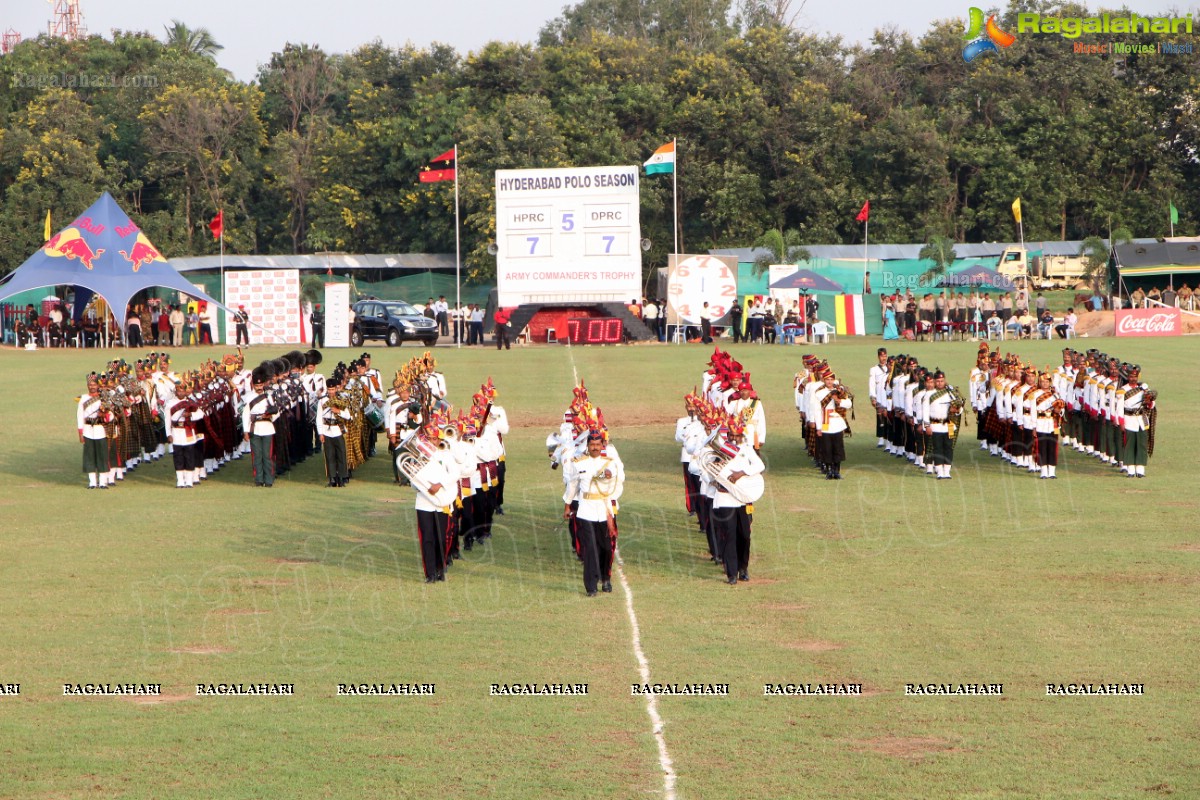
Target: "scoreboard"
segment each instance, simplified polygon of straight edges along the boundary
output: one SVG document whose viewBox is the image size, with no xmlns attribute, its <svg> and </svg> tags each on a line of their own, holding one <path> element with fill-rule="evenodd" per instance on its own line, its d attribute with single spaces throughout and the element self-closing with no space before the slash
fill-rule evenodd
<svg viewBox="0 0 1200 800">
<path fill-rule="evenodd" d="M 641 296 L 641 263 L 639 205 L 639 170 L 637 166 L 603 166 L 554 169 L 500 170 L 496 172 L 496 227 L 498 304 L 505 307 L 534 302 L 628 302 Z"/>
<path fill-rule="evenodd" d="M 572 344 L 620 344 L 623 340 L 623 322 L 620 318 L 612 317 L 589 317 L 587 318 L 571 318 L 567 320 L 568 328 L 567 340 Z"/>
</svg>

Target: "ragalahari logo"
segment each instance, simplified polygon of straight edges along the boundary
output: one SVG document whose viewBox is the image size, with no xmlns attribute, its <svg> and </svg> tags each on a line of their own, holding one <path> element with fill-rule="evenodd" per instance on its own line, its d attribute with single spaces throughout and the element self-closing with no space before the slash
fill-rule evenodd
<svg viewBox="0 0 1200 800">
<path fill-rule="evenodd" d="M 970 63 L 978 56 L 988 51 L 998 52 L 1000 48 L 1007 48 L 1015 42 L 1016 37 L 998 28 L 995 15 L 990 16 L 985 20 L 984 12 L 976 7 L 970 7 L 969 12 L 969 20 L 967 30 L 963 37 L 968 41 L 963 50 L 963 57 L 965 62 Z"/>
<path fill-rule="evenodd" d="M 93 269 L 93 261 L 105 252 L 102 248 L 93 252 L 89 244 L 84 240 L 79 230 L 74 227 L 68 227 L 48 240 L 43 247 L 44 252 L 48 255 L 56 257 L 65 257 L 69 260 L 78 259 L 89 270 Z"/>
</svg>

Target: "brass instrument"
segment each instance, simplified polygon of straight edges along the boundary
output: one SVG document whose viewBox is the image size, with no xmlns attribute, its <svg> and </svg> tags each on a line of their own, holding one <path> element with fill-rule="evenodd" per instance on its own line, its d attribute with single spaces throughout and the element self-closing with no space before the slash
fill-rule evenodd
<svg viewBox="0 0 1200 800">
<path fill-rule="evenodd" d="M 728 480 L 732 471 L 729 467 L 730 457 L 713 446 L 716 436 L 716 430 L 706 441 L 704 446 L 695 457 L 701 471 L 708 475 L 710 479 L 722 487 L 739 503 L 749 505 L 760 499 L 765 491 L 765 482 L 761 474 L 745 475 L 736 482 Z"/>
<path fill-rule="evenodd" d="M 457 496 L 458 482 L 455 476 L 451 476 L 437 463 L 432 463 L 432 456 L 439 449 L 437 445 L 414 432 L 401 442 L 397 450 L 396 463 L 397 470 L 406 477 L 413 487 L 429 497 L 435 506 L 447 507 L 453 504 Z M 439 482 L 442 486 L 437 493 L 431 492 L 431 487 Z"/>
</svg>

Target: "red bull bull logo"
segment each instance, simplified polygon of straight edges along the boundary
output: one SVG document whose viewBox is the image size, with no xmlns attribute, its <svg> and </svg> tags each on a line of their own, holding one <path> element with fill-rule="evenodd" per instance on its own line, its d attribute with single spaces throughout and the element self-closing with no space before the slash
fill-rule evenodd
<svg viewBox="0 0 1200 800">
<path fill-rule="evenodd" d="M 55 257 L 64 257 L 69 260 L 78 259 L 88 270 L 92 270 L 94 266 L 94 260 L 104 253 L 104 249 L 93 250 L 83 238 L 78 228 L 70 227 L 53 236 L 43 247 L 44 252 L 48 255 Z"/>
<path fill-rule="evenodd" d="M 135 243 L 129 252 L 122 250 L 118 251 L 132 266 L 134 272 L 138 271 L 142 265 L 154 261 L 166 261 L 161 254 L 139 230 Z"/>
</svg>

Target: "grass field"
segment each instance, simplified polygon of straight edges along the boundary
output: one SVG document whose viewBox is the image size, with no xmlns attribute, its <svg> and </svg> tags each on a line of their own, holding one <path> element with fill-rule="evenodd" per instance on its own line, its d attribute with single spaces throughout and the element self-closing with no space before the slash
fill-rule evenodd
<svg viewBox="0 0 1200 800">
<path fill-rule="evenodd" d="M 0 351 L 0 635 L 0 684 L 21 683 L 19 696 L 0 696 L 0 798 L 264 798 L 268 797 L 635 798 L 663 796 L 663 773 L 644 698 L 630 695 L 638 674 L 623 591 L 588 600 L 561 521 L 561 477 L 548 469 L 542 443 L 569 399 L 575 369 L 604 411 L 627 467 L 620 549 L 653 681 L 730 684 L 730 697 L 658 699 L 681 798 L 1200 798 L 1199 672 L 1200 536 L 1196 531 L 1196 439 L 1190 423 L 1200 411 L 1194 340 L 1082 340 L 1137 363 L 1160 394 L 1159 438 L 1147 481 L 1128 481 L 1094 461 L 1066 452 L 1058 481 L 1038 481 L 978 452 L 971 427 L 960 440 L 953 482 L 933 481 L 875 449 L 865 378 L 879 340 L 872 337 L 818 348 L 861 399 L 842 482 L 825 482 L 804 458 L 790 393 L 801 347 L 735 347 L 767 406 L 767 494 L 756 507 L 750 583 L 727 587 L 682 505 L 674 423 L 711 350 L 697 346 L 436 351 L 458 405 L 490 374 L 510 415 L 508 498 L 491 542 L 454 565 L 446 584 L 422 584 L 410 490 L 394 488 L 384 459 L 370 461 L 345 491 L 325 490 L 320 461 L 311 459 L 267 491 L 253 489 L 245 462 L 236 462 L 193 491 L 176 491 L 168 463 L 146 465 L 112 492 L 85 492 L 73 422 L 84 373 L 102 366 L 103 353 Z M 62 683 L 161 682 L 164 696 L 151 702 L 63 696 Z M 910 349 L 964 384 L 976 350 L 973 343 L 916 343 Z M 589 683 L 587 697 L 494 697 L 488 687 L 503 682 Z M 293 697 L 196 697 L 196 683 L 295 683 Z M 764 683 L 863 683 L 861 697 L 764 697 Z M 906 697 L 905 683 L 1003 683 L 1003 697 Z M 337 697 L 336 685 L 346 683 L 436 683 L 433 697 Z M 1144 683 L 1145 696 L 1046 697 L 1046 683 Z M 1058 363 L 1057 342 L 1022 342 L 1013 349 L 1040 364 Z M 418 351 L 372 349 L 385 377 Z M 200 354 L 178 351 L 176 366 L 192 366 Z M 251 359 L 283 351 L 254 348 Z"/>
</svg>

